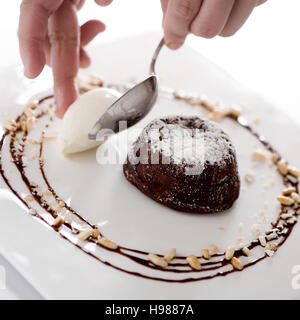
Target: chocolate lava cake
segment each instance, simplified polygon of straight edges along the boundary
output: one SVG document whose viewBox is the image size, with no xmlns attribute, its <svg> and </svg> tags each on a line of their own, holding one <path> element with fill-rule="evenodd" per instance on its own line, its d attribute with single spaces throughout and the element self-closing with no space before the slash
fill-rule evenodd
<svg viewBox="0 0 300 320">
<path fill-rule="evenodd" d="M 223 211 L 231 207 L 239 195 L 240 185 L 235 149 L 228 135 L 215 123 L 195 117 L 185 117 L 173 116 L 155 120 L 145 127 L 128 154 L 126 162 L 123 167 L 125 178 L 146 195 L 159 203 L 179 211 L 198 213 L 213 213 Z"/>
</svg>

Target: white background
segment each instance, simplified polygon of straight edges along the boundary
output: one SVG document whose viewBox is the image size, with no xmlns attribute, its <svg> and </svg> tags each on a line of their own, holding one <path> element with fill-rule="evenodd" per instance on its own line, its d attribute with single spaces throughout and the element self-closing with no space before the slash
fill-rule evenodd
<svg viewBox="0 0 300 320">
<path fill-rule="evenodd" d="M 200 39 L 193 36 L 189 37 L 187 43 L 231 74 L 236 79 L 262 94 L 293 117 L 300 121 L 300 93 L 299 86 L 300 64 L 300 48 L 299 44 L 300 34 L 300 21 L 299 17 L 300 5 L 300 0 L 270 0 L 265 4 L 256 9 L 247 23 L 238 34 L 230 38 Z M 87 0 L 86 4 L 79 14 L 81 24 L 92 18 L 100 19 L 108 25 L 105 34 L 99 36 L 108 39 L 154 30 L 161 30 L 161 12 L 159 0 L 117 0 L 109 7 L 103 8 L 96 6 L 92 0 Z M 20 63 L 18 50 L 17 31 L 20 0 L 2 0 L 0 14 L 0 37 L 1 41 L 0 60 L 0 67 Z M 21 279 L 0 256 L 0 265 L 7 266 L 8 290 L 0 290 L 0 298 L 22 298 L 39 297 L 24 281 L 21 288 L 18 284 Z M 101 51 L 98 58 L 101 59 Z"/>
</svg>

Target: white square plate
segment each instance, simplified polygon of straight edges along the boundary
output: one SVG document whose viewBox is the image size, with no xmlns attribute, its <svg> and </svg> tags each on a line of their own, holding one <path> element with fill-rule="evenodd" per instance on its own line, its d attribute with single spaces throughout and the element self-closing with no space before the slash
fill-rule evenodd
<svg viewBox="0 0 300 320">
<path fill-rule="evenodd" d="M 232 138 L 237 150 L 242 185 L 240 197 L 231 210 L 213 215 L 197 215 L 180 213 L 164 207 L 149 199 L 127 182 L 122 173 L 122 164 L 100 166 L 95 159 L 95 150 L 67 158 L 61 157 L 54 141 L 46 143 L 43 152 L 46 175 L 59 197 L 91 223 L 99 225 L 102 232 L 120 245 L 146 251 L 164 253 L 175 246 L 179 255 L 201 254 L 201 249 L 215 243 L 222 251 L 230 244 L 240 247 L 237 237 L 245 237 L 245 244 L 254 238 L 250 226 L 264 219 L 262 226 L 266 229 L 278 214 L 280 208 L 275 198 L 283 188 L 279 175 L 266 164 L 255 164 L 250 157 L 255 147 L 263 148 L 253 136 L 227 118 L 220 124 Z M 205 281 L 185 283 L 171 283 L 141 278 L 109 267 L 87 255 L 62 238 L 53 230 L 26 213 L 24 206 L 8 189 L 0 177 L 0 251 L 44 297 L 59 299 L 145 299 L 274 298 L 300 298 L 300 291 L 292 287 L 293 276 L 292 268 L 300 263 L 299 254 L 300 232 L 297 224 L 287 241 L 274 256 L 242 271 Z M 213 100 L 228 104 L 236 103 L 245 106 L 245 117 L 292 165 L 299 166 L 299 143 L 300 127 L 257 94 L 242 86 L 210 62 L 189 48 L 185 47 L 176 52 L 163 49 L 157 67 L 162 85 L 195 93 L 199 95 L 204 94 Z M 132 75 L 141 80 L 146 76 L 152 52 L 159 39 L 158 34 L 146 34 L 110 43 L 103 43 L 91 49 L 93 64 L 89 71 L 99 74 L 107 83 L 126 84 Z M 48 73 L 36 81 L 25 81 L 18 68 L 9 68 L 2 71 L 0 78 L 1 101 L 0 120 L 14 117 L 22 111 L 24 103 L 50 86 L 51 78 Z M 186 275 L 162 272 L 143 267 L 130 260 L 103 249 L 87 245 L 86 249 L 115 265 L 150 276 L 174 279 L 186 278 Z M 142 128 L 154 118 L 174 114 L 206 116 L 203 109 L 161 97 L 153 110 L 137 127 Z M 2 160 L 12 184 L 24 197 L 28 192 L 18 173 L 9 161 L 8 148 L 4 145 Z M 255 181 L 251 186 L 245 183 L 243 177 L 250 170 L 257 172 Z M 56 135 L 61 121 L 55 120 L 47 130 L 47 135 Z M 28 165 L 29 172 L 37 181 L 41 178 L 34 163 Z M 117 136 L 108 143 L 112 148 L 121 137 Z M 253 124 L 255 118 L 260 118 L 260 124 Z"/>
</svg>

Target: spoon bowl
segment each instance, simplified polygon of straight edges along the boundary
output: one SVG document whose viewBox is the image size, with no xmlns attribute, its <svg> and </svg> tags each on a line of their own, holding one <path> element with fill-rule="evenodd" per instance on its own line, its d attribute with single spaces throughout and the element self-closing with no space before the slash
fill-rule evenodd
<svg viewBox="0 0 300 320">
<path fill-rule="evenodd" d="M 150 67 L 150 76 L 129 90 L 110 106 L 94 125 L 87 136 L 91 140 L 102 140 L 103 137 L 120 132 L 136 124 L 148 114 L 155 104 L 158 94 L 158 78 L 155 73 L 155 64 L 159 53 L 164 44 L 164 38 L 160 42 L 153 55 Z"/>
</svg>

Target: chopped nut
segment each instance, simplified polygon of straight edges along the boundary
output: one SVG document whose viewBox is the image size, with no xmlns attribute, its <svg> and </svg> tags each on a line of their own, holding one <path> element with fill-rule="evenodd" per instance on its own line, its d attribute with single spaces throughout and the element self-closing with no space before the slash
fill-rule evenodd
<svg viewBox="0 0 300 320">
<path fill-rule="evenodd" d="M 173 248 L 164 256 L 164 258 L 166 261 L 170 261 L 173 260 L 176 255 L 176 250 L 177 249 Z"/>
<path fill-rule="evenodd" d="M 58 200 L 58 206 L 61 208 L 65 207 L 65 205 L 64 201 L 60 200 L 59 202 Z"/>
<path fill-rule="evenodd" d="M 30 186 L 35 187 L 37 187 L 38 186 L 36 182 L 32 181 L 30 182 Z"/>
<path fill-rule="evenodd" d="M 242 242 L 246 239 L 244 237 L 240 236 L 236 238 L 236 241 L 241 242 Z"/>
<path fill-rule="evenodd" d="M 160 257 L 155 254 L 149 253 L 148 256 L 148 258 L 153 264 L 162 268 L 166 268 L 168 266 L 168 262 L 163 258 Z"/>
<path fill-rule="evenodd" d="M 239 259 L 235 257 L 234 256 L 231 260 L 231 263 L 235 269 L 240 270 L 244 269 L 243 268 L 243 265 Z"/>
<path fill-rule="evenodd" d="M 291 198 L 297 203 L 300 203 L 300 195 L 298 193 L 294 192 L 291 194 Z"/>
<path fill-rule="evenodd" d="M 34 200 L 33 196 L 31 195 L 27 195 L 24 199 L 24 200 L 29 202 Z"/>
<path fill-rule="evenodd" d="M 239 117 L 241 115 L 242 111 L 242 110 L 241 106 L 237 105 L 231 105 L 229 108 L 228 114 L 234 116 Z"/>
<path fill-rule="evenodd" d="M 100 231 L 97 229 L 93 229 L 91 236 L 96 239 L 97 238 L 100 236 Z"/>
<path fill-rule="evenodd" d="M 271 155 L 271 158 L 274 163 L 276 163 L 280 158 L 280 156 L 276 153 L 273 152 Z"/>
<path fill-rule="evenodd" d="M 24 112 L 27 118 L 31 117 L 35 117 L 35 113 L 33 109 L 31 108 L 27 108 L 26 106 L 25 112 Z"/>
<path fill-rule="evenodd" d="M 288 167 L 288 172 L 293 175 L 293 176 L 298 177 L 300 176 L 300 170 L 294 167 Z"/>
<path fill-rule="evenodd" d="M 265 250 L 268 250 L 277 251 L 278 247 L 278 245 L 274 244 L 270 244 L 268 243 L 265 248 Z"/>
<path fill-rule="evenodd" d="M 265 253 L 270 257 L 274 255 L 274 251 L 272 250 L 267 249 L 266 248 Z"/>
<path fill-rule="evenodd" d="M 256 160 L 263 162 L 265 162 L 267 160 L 267 156 L 266 152 L 260 149 L 256 149 L 252 154 L 252 157 Z"/>
<path fill-rule="evenodd" d="M 259 124 L 261 119 L 259 117 L 255 117 L 253 120 L 254 124 L 258 125 Z"/>
<path fill-rule="evenodd" d="M 281 219 L 284 219 L 285 220 L 293 217 L 293 214 L 291 213 L 283 213 L 285 214 L 281 214 L 280 218 L 281 216 Z"/>
<path fill-rule="evenodd" d="M 296 212 L 297 215 L 300 215 L 300 210 L 299 208 Z"/>
<path fill-rule="evenodd" d="M 35 139 L 29 138 L 28 141 L 29 143 L 35 145 L 41 143 L 39 141 Z"/>
<path fill-rule="evenodd" d="M 277 199 L 280 203 L 287 206 L 291 206 L 294 202 L 294 199 L 290 198 L 291 197 L 282 196 L 278 196 Z"/>
<path fill-rule="evenodd" d="M 4 129 L 11 131 L 15 131 L 17 129 L 17 125 L 15 121 L 16 120 L 10 119 L 6 120 L 4 120 L 3 125 L 2 123 Z"/>
<path fill-rule="evenodd" d="M 288 174 L 287 176 L 286 174 L 286 177 L 291 183 L 296 184 L 298 183 L 298 178 L 292 175 Z"/>
<path fill-rule="evenodd" d="M 223 119 L 226 115 L 226 113 L 220 110 L 216 110 L 212 112 L 209 112 L 207 115 L 208 120 L 215 121 L 213 122 L 218 122 Z"/>
<path fill-rule="evenodd" d="M 267 240 L 270 241 L 278 238 L 278 237 L 277 233 L 273 232 L 275 233 L 272 233 L 266 236 Z"/>
<path fill-rule="evenodd" d="M 202 249 L 201 252 L 204 259 L 209 260 L 211 257 L 209 253 L 209 250 L 207 249 Z"/>
<path fill-rule="evenodd" d="M 204 99 L 201 101 L 201 105 L 206 109 L 212 112 L 215 111 L 216 107 L 216 104 L 206 99 Z"/>
<path fill-rule="evenodd" d="M 250 184 L 251 183 L 254 181 L 256 175 L 254 174 L 256 173 L 249 172 L 247 173 L 246 173 L 244 178 L 246 182 Z"/>
<path fill-rule="evenodd" d="M 248 247 L 244 247 L 242 250 L 242 251 L 246 256 L 250 256 L 251 255 L 251 251 Z"/>
<path fill-rule="evenodd" d="M 28 213 L 33 216 L 36 216 L 37 215 L 37 211 L 35 209 L 31 208 L 32 209 L 29 209 Z"/>
<path fill-rule="evenodd" d="M 295 192 L 296 192 L 296 188 L 294 187 L 289 187 L 285 189 L 284 189 L 282 193 L 282 195 L 286 196 L 290 195 Z"/>
<path fill-rule="evenodd" d="M 20 127 L 23 132 L 27 132 L 27 125 L 25 121 L 21 121 L 20 126 Z"/>
<path fill-rule="evenodd" d="M 92 235 L 93 229 L 87 229 L 89 230 L 84 230 L 79 233 L 78 238 L 81 241 L 85 241 Z"/>
<path fill-rule="evenodd" d="M 29 102 L 26 106 L 26 108 L 25 106 L 26 110 L 30 110 L 29 109 L 33 110 L 37 108 L 37 103 L 33 102 Z"/>
<path fill-rule="evenodd" d="M 278 162 L 277 167 L 279 171 L 282 175 L 286 175 L 288 172 L 288 164 L 286 160 L 282 159 Z"/>
<path fill-rule="evenodd" d="M 196 256 L 192 255 L 189 255 L 186 259 L 187 263 L 194 269 L 197 270 L 201 270 L 202 268 L 202 267 L 199 261 Z"/>
<path fill-rule="evenodd" d="M 213 244 L 211 244 L 208 248 L 209 254 L 212 255 L 216 254 L 219 250 L 217 246 Z"/>
<path fill-rule="evenodd" d="M 233 246 L 229 246 L 226 250 L 225 255 L 225 259 L 227 260 L 231 260 L 234 255 L 235 251 L 235 248 Z"/>
<path fill-rule="evenodd" d="M 44 141 L 52 141 L 56 140 L 56 137 L 54 136 L 44 136 L 43 140 L 44 138 Z"/>
<path fill-rule="evenodd" d="M 53 193 L 49 190 L 47 190 L 44 192 L 44 196 L 51 196 L 52 194 Z"/>
<path fill-rule="evenodd" d="M 296 223 L 297 221 L 297 217 L 294 216 L 294 217 L 289 218 L 287 221 L 288 224 L 292 225 Z"/>
<path fill-rule="evenodd" d="M 28 131 L 29 129 L 29 131 L 33 129 L 34 129 L 36 122 L 36 118 L 34 117 L 29 117 L 28 119 L 27 117 L 26 126 Z"/>
<path fill-rule="evenodd" d="M 107 248 L 112 250 L 116 250 L 118 247 L 118 245 L 112 241 L 106 238 L 103 237 L 98 240 L 98 242 L 99 244 Z"/>
<path fill-rule="evenodd" d="M 59 228 L 63 223 L 64 225 L 64 219 L 62 217 L 58 216 L 54 221 L 52 225 L 54 227 Z"/>
<path fill-rule="evenodd" d="M 265 236 L 261 235 L 260 237 L 259 235 L 259 241 L 261 245 L 261 246 L 265 247 L 267 243 L 266 240 Z"/>
</svg>

